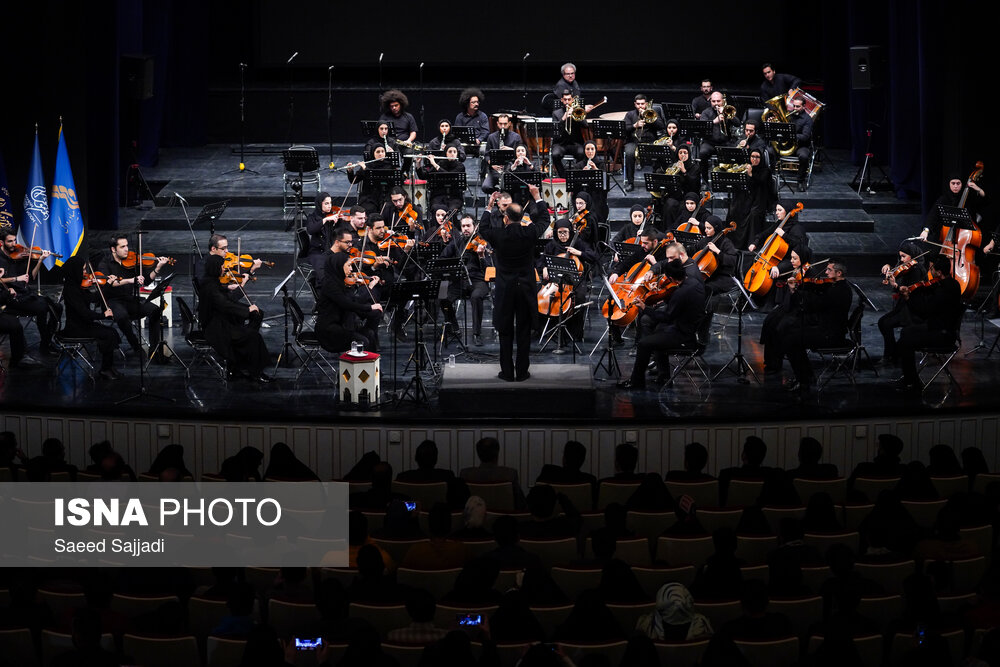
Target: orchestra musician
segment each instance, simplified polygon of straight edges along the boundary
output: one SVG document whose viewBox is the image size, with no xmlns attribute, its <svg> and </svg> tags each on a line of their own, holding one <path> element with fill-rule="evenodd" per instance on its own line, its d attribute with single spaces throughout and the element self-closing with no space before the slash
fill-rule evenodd
<svg viewBox="0 0 1000 667">
<path fill-rule="evenodd" d="M 565 217 L 556 221 L 554 225 L 555 231 L 554 236 L 546 245 L 541 256 L 535 262 L 542 280 L 539 284 L 539 290 L 558 288 L 559 284 L 551 283 L 545 263 L 544 256 L 570 255 L 580 260 L 583 270 L 573 288 L 571 300 L 574 307 L 586 301 L 590 284 L 591 268 L 599 259 L 598 254 L 586 240 L 582 234 L 577 234 L 570 220 Z M 567 322 L 568 330 L 574 342 L 583 340 L 585 319 L 583 310 L 577 310 Z M 558 290 L 556 290 L 554 300 L 558 299 Z"/>
<path fill-rule="evenodd" d="M 700 86 L 700 94 L 694 97 L 691 103 L 691 106 L 695 119 L 701 119 L 701 112 L 707 109 L 711 106 L 710 102 L 710 98 L 713 92 L 713 88 L 711 80 L 706 78 L 701 81 Z"/>
<path fill-rule="evenodd" d="M 595 205 L 591 196 L 586 190 L 575 194 L 573 201 L 574 210 L 569 214 L 569 218 L 572 223 L 574 233 L 581 228 L 580 238 L 584 240 L 592 247 L 596 246 L 598 232 L 597 228 L 601 219 L 599 214 L 595 209 Z M 543 232 L 543 238 L 554 238 L 554 229 L 547 229 Z"/>
<path fill-rule="evenodd" d="M 424 174 L 433 173 L 455 173 L 464 172 L 464 167 L 461 163 L 461 158 L 457 148 L 453 145 L 447 145 L 445 159 L 438 158 L 432 155 L 427 158 L 427 163 L 423 169 Z M 449 186 L 444 188 L 427 189 L 431 208 L 459 209 L 464 205 L 463 191 L 457 187 L 453 188 Z"/>
<path fill-rule="evenodd" d="M 126 236 L 120 234 L 111 236 L 109 247 L 110 252 L 99 262 L 98 270 L 108 277 L 104 292 L 118 328 L 128 341 L 133 351 L 141 355 L 143 351 L 131 321 L 146 318 L 149 329 L 149 341 L 150 349 L 157 348 L 162 338 L 161 319 L 161 306 L 140 297 L 136 286 L 141 286 L 161 275 L 170 258 L 157 256 L 155 265 L 147 273 L 140 258 L 136 257 L 134 266 L 127 268 L 124 264 L 129 255 L 129 244 Z M 153 359 L 154 363 L 168 363 L 168 359 L 162 355 L 162 350 L 157 349 Z"/>
<path fill-rule="evenodd" d="M 449 147 L 455 147 L 459 161 L 464 162 L 466 158 L 465 150 L 460 141 L 451 131 L 451 123 L 445 119 L 439 120 L 439 134 L 429 141 L 427 148 L 432 151 L 445 150 Z"/>
<path fill-rule="evenodd" d="M 585 121 L 581 123 L 573 120 L 572 115 L 574 96 L 570 89 L 564 89 L 560 97 L 561 105 L 552 113 L 553 125 L 553 137 L 550 152 L 552 163 L 560 178 L 565 178 L 565 166 L 563 162 L 563 157 L 568 154 L 578 161 L 584 158 L 583 137 L 582 131 Z"/>
<path fill-rule="evenodd" d="M 480 152 L 488 137 L 490 125 L 488 116 L 480 110 L 480 106 L 485 96 L 478 88 L 467 88 L 460 93 L 459 104 L 462 110 L 455 118 L 454 125 L 461 127 L 474 127 L 476 131 L 475 143 Z"/>
<path fill-rule="evenodd" d="M 716 147 L 729 145 L 731 141 L 730 133 L 738 119 L 726 119 L 724 115 L 725 99 L 721 92 L 716 91 L 710 94 L 710 107 L 701 113 L 700 120 L 707 120 L 712 121 L 712 133 L 703 139 L 700 150 L 699 156 L 703 163 L 715 154 Z"/>
<path fill-rule="evenodd" d="M 367 232 L 367 227 L 366 223 L 368 214 L 366 209 L 358 205 L 354 205 L 349 211 L 349 217 L 345 218 L 341 217 L 338 223 L 332 230 L 334 234 L 342 230 L 351 232 L 352 238 L 356 241 L 360 241 Z"/>
<path fill-rule="evenodd" d="M 762 67 L 764 79 L 760 86 L 760 96 L 762 101 L 768 100 L 780 95 L 792 95 L 795 89 L 800 87 L 801 83 L 801 79 L 793 75 L 782 73 L 777 73 L 774 68 L 770 63 L 765 63 Z"/>
<path fill-rule="evenodd" d="M 561 79 L 553 86 L 553 93 L 557 98 L 562 96 L 564 90 L 569 90 L 570 94 L 576 97 L 581 95 L 581 89 L 576 77 L 576 66 L 572 63 L 564 63 L 561 68 Z"/>
<path fill-rule="evenodd" d="M 331 244 L 332 230 L 340 221 L 339 213 L 332 213 L 332 196 L 327 192 L 320 192 L 316 198 L 316 206 L 307 216 L 305 225 L 309 238 L 309 245 L 307 259 L 314 269 L 315 283 L 318 288 L 323 283 L 327 250 Z"/>
<path fill-rule="evenodd" d="M 5 285 L 0 285 L 0 336 L 7 335 L 10 352 L 7 368 L 15 368 L 23 362 L 27 365 L 33 362 L 37 364 L 36 360 L 25 361 L 26 342 L 23 327 L 17 316 L 6 312 L 7 307 L 14 302 L 16 293 L 14 289 Z M 0 279 L 5 275 L 5 269 L 0 268 Z"/>
<path fill-rule="evenodd" d="M 649 309 L 641 299 L 637 304 L 643 312 L 639 320 L 639 335 L 635 360 L 630 379 L 618 384 L 619 389 L 644 390 L 646 386 L 646 371 L 653 354 L 657 355 L 658 380 L 664 381 L 669 371 L 669 364 L 663 351 L 683 347 L 694 347 L 698 344 L 697 333 L 704 315 L 705 291 L 703 282 L 691 274 L 680 257 L 675 257 L 655 264 L 651 272 L 656 276 L 664 276 L 678 285 L 667 301 Z"/>
<path fill-rule="evenodd" d="M 957 338 L 963 306 L 961 299 L 961 287 L 951 273 L 951 258 L 937 254 L 929 262 L 929 280 L 918 288 L 916 284 L 899 288 L 915 322 L 902 328 L 896 345 L 896 349 L 903 375 L 896 387 L 899 392 L 920 392 L 923 388 L 916 366 L 916 348 L 953 345 Z"/>
<path fill-rule="evenodd" d="M 411 203 L 405 190 L 401 187 L 395 185 L 390 192 L 391 213 L 388 228 L 393 231 L 399 231 L 405 220 L 407 228 L 402 230 L 412 239 L 422 238 L 426 231 L 425 227 L 421 221 L 423 212 L 421 206 Z M 404 215 L 409 204 L 416 215 L 415 218 Z"/>
<path fill-rule="evenodd" d="M 486 152 L 493 150 L 516 150 L 516 146 L 523 145 L 521 136 L 511 129 L 511 117 L 506 114 L 500 114 L 497 118 L 497 131 L 490 134 L 486 141 Z M 504 165 L 488 165 L 488 173 L 481 188 L 485 194 L 492 194 L 497 188 L 499 184 L 499 176 L 503 169 Z M 524 164 L 523 160 L 519 165 Z"/>
<path fill-rule="evenodd" d="M 367 170 L 388 170 L 395 169 L 395 165 L 386 159 L 386 150 L 383 145 L 379 144 L 372 149 L 372 156 L 369 162 L 364 161 L 347 166 L 346 175 L 351 184 L 360 183 L 358 194 L 357 204 L 362 207 L 368 212 L 372 213 L 377 212 L 385 198 L 384 191 L 378 185 L 366 182 L 364 176 Z"/>
<path fill-rule="evenodd" d="M 724 235 L 713 243 L 712 239 L 723 230 L 725 222 L 715 215 L 708 215 L 701 225 L 702 235 L 690 249 L 692 255 L 696 252 L 704 248 L 716 256 L 718 266 L 711 276 L 705 279 L 707 295 L 710 298 L 716 294 L 728 292 L 733 286 L 732 278 L 734 277 L 739 257 L 738 251 L 728 235 Z"/>
<path fill-rule="evenodd" d="M 395 137 L 392 133 L 392 125 L 387 121 L 380 121 L 377 127 L 377 136 L 371 138 L 366 142 L 363 153 L 364 160 L 370 160 L 377 159 L 374 152 L 376 147 L 380 146 L 384 149 L 385 153 L 397 151 L 397 142 Z"/>
<path fill-rule="evenodd" d="M 743 137 L 734 143 L 735 147 L 766 152 L 767 144 L 762 137 L 757 134 L 757 121 L 750 119 L 745 122 L 743 128 Z"/>
<path fill-rule="evenodd" d="M 263 264 L 262 260 L 254 259 L 248 272 L 242 274 L 237 271 L 232 272 L 239 275 L 240 280 L 230 280 L 227 284 L 230 298 L 239 301 L 243 294 L 239 290 L 248 283 Z M 215 234 L 210 237 L 209 244 L 209 255 L 216 255 L 225 259 L 229 251 L 228 239 L 225 235 Z M 197 288 L 204 272 L 204 260 L 199 260 L 196 264 L 196 269 L 193 280 Z"/>
<path fill-rule="evenodd" d="M 658 115 L 654 123 L 648 124 L 644 121 L 643 116 L 647 109 L 648 100 L 645 94 L 639 93 L 634 98 L 635 109 L 628 112 L 624 120 L 628 138 L 624 148 L 625 176 L 625 189 L 630 192 L 634 189 L 635 157 L 638 144 L 643 143 L 651 143 L 666 133 L 666 124 L 664 119 Z"/>
<path fill-rule="evenodd" d="M 584 144 L 584 158 L 574 163 L 573 170 L 590 171 L 604 171 L 604 160 L 598 155 L 596 142 L 588 139 Z M 601 220 L 607 219 L 608 211 L 606 200 L 606 193 L 603 188 L 603 177 L 602 185 L 594 191 L 587 191 L 592 201 L 591 211 L 595 213 L 597 218 Z M 592 239 L 597 239 L 595 234 Z"/>
<path fill-rule="evenodd" d="M 386 237 L 389 229 L 381 215 L 375 214 L 367 218 L 367 232 L 359 247 L 355 241 L 354 247 L 362 252 L 371 251 L 375 254 L 374 264 L 363 269 L 368 274 L 380 277 L 377 288 L 373 290 L 380 303 L 388 299 L 392 286 L 397 279 L 397 273 L 412 275 L 416 269 L 416 265 L 407 263 L 407 256 L 415 245 L 417 236 L 407 233 L 408 239 L 402 246 L 392 245 L 382 247 L 378 246 Z M 405 320 L 405 311 L 400 303 L 395 310 L 393 321 L 393 334 L 397 340 L 404 341 L 407 337 L 403 327 Z"/>
<path fill-rule="evenodd" d="M 892 289 L 895 297 L 892 309 L 878 320 L 878 326 L 884 341 L 882 364 L 888 366 L 897 365 L 899 360 L 896 348 L 895 329 L 910 326 L 914 323 L 908 300 L 902 297 L 900 289 L 923 281 L 927 278 L 926 265 L 921 255 L 925 254 L 915 242 L 904 240 L 900 245 L 898 251 L 898 273 L 894 275 L 894 268 L 887 263 L 880 269 L 885 281 Z"/>
<path fill-rule="evenodd" d="M 681 144 L 676 151 L 676 161 L 670 166 L 676 168 L 679 181 L 680 193 L 690 193 L 698 191 L 701 186 L 701 168 L 699 163 L 691 158 L 690 149 L 686 144 Z M 660 218 L 667 227 L 682 213 L 682 202 L 675 196 L 665 196 L 661 198 Z"/>
<path fill-rule="evenodd" d="M 16 234 L 10 226 L 3 226 L 0 230 L 2 241 L 0 248 L 0 267 L 4 272 L 0 282 L 5 287 L 14 291 L 9 298 L 4 312 L 8 315 L 21 316 L 28 316 L 34 319 L 40 336 L 38 351 L 41 356 L 59 356 L 51 345 L 52 336 L 58 325 L 58 316 L 53 316 L 50 312 L 50 302 L 47 297 L 30 293 L 29 282 L 37 277 L 44 259 L 52 254 L 50 250 L 42 250 L 39 257 L 35 257 L 30 254 L 20 259 L 13 259 L 12 255 L 18 247 Z M 57 313 L 61 313 L 61 306 L 54 304 Z M 28 269 L 29 261 L 31 264 L 30 275 Z"/>
<path fill-rule="evenodd" d="M 780 223 L 790 209 L 784 202 L 779 202 L 774 205 L 776 221 L 754 239 L 748 247 L 749 252 L 755 252 L 775 231 L 792 248 L 808 245 L 808 236 L 803 227 L 799 222 L 801 216 L 793 216 L 786 221 L 782 229 L 777 229 Z M 772 268 L 771 275 L 774 279 L 784 269 L 780 266 Z"/>
<path fill-rule="evenodd" d="M 947 189 L 935 202 L 928 211 L 925 221 L 925 225 L 919 236 L 923 240 L 939 240 L 942 226 L 938 206 L 959 207 L 964 183 L 971 191 L 976 193 L 978 197 L 968 198 L 966 203 L 974 220 L 978 217 L 975 213 L 979 207 L 979 201 L 986 196 L 984 190 L 974 181 L 954 173 L 949 179 Z M 993 248 L 988 245 L 983 248 L 983 252 L 989 252 Z"/>
<path fill-rule="evenodd" d="M 368 351 L 377 352 L 379 348 L 377 329 L 383 313 L 383 305 L 376 300 L 371 290 L 377 289 L 380 278 L 372 275 L 368 285 L 349 286 L 344 282 L 347 276 L 353 274 L 356 262 L 352 262 L 349 253 L 355 239 L 347 230 L 337 230 L 335 234 L 328 263 L 329 280 L 325 282 L 320 290 L 317 305 L 317 319 L 315 331 L 321 347 L 333 353 L 348 351 L 353 341 L 360 341 Z"/>
<path fill-rule="evenodd" d="M 447 243 L 450 239 L 450 228 L 452 223 L 447 221 L 449 210 L 443 207 L 432 207 L 434 215 L 433 221 L 429 224 L 426 235 L 422 240 L 432 243 Z"/>
<path fill-rule="evenodd" d="M 63 299 L 66 311 L 66 322 L 61 334 L 69 337 L 92 338 L 96 340 L 101 357 L 99 375 L 102 379 L 111 380 L 119 379 L 121 375 L 114 367 L 115 353 L 120 342 L 119 334 L 110 325 L 114 318 L 114 313 L 104 302 L 103 298 L 94 288 L 93 293 L 82 285 L 86 272 L 86 265 L 80 252 L 63 264 L 64 277 L 63 284 Z M 95 302 L 98 306 L 97 311 L 91 307 Z"/>
<path fill-rule="evenodd" d="M 384 92 L 381 97 L 382 113 L 378 120 L 390 123 L 392 130 L 391 134 L 398 140 L 404 140 L 411 143 L 417 138 L 417 125 L 413 115 L 406 111 L 409 105 L 407 95 L 396 89 L 391 89 Z"/>
<path fill-rule="evenodd" d="M 629 219 L 629 223 L 625 224 L 615 235 L 612 240 L 612 243 L 620 243 L 632 238 L 638 238 L 640 230 L 643 230 L 643 223 L 646 223 L 645 229 L 652 229 L 652 221 L 646 222 L 646 216 L 647 208 L 641 205 L 637 204 L 630 207 Z"/>
<path fill-rule="evenodd" d="M 460 218 L 460 231 L 445 247 L 440 256 L 442 259 L 461 257 L 468 275 L 468 280 L 450 281 L 446 301 L 442 303 L 442 310 L 448 320 L 457 328 L 457 321 L 453 304 L 460 298 L 468 298 L 471 307 L 473 320 L 473 341 L 475 346 L 479 347 L 483 346 L 482 325 L 485 298 L 489 295 L 489 286 L 485 279 L 485 271 L 492 261 L 489 256 L 492 252 L 486 243 L 475 243 L 470 249 L 470 242 L 474 239 L 475 225 L 473 217 L 466 212 Z"/>
<path fill-rule="evenodd" d="M 765 347 L 774 340 L 778 325 L 792 310 L 791 298 L 793 291 L 789 285 L 804 279 L 813 279 L 823 277 L 825 268 L 810 266 L 813 254 L 808 245 L 801 245 L 790 249 L 787 256 L 779 265 L 779 273 L 784 279 L 776 281 L 772 290 L 774 306 L 763 321 L 759 341 Z M 780 380 L 782 359 L 764 359 L 765 379 Z M 776 345 L 773 349 L 778 349 Z"/>
<path fill-rule="evenodd" d="M 766 215 L 773 205 L 774 196 L 774 184 L 769 167 L 765 164 L 766 149 L 752 148 L 749 153 L 749 162 L 746 170 L 749 178 L 749 187 L 747 191 L 735 190 L 731 197 L 728 218 L 737 222 L 738 227 L 733 236 L 733 243 L 739 248 L 745 248 L 758 237 L 763 229 Z M 751 126 L 751 122 L 747 121 L 747 126 Z"/>
<path fill-rule="evenodd" d="M 228 297 L 229 291 L 219 280 L 223 275 L 223 256 L 209 255 L 205 261 L 203 277 L 199 292 L 199 319 L 205 338 L 227 363 L 228 377 L 233 378 L 243 373 L 260 383 L 269 383 L 274 379 L 263 372 L 269 361 L 269 354 L 260 331 L 262 313 L 255 304 L 248 305 L 234 301 Z"/>
<path fill-rule="evenodd" d="M 671 228 L 675 230 L 684 223 L 693 224 L 700 229 L 701 224 L 709 215 L 707 210 L 703 207 L 699 210 L 699 204 L 701 197 L 695 192 L 689 192 L 684 195 L 683 205 L 679 210 Z"/>
<path fill-rule="evenodd" d="M 811 154 L 811 145 L 813 126 L 813 120 L 809 113 L 805 111 L 802 99 L 793 99 L 792 104 L 792 110 L 789 115 L 789 119 L 795 126 L 797 146 L 795 154 L 799 161 L 798 166 L 798 183 L 800 192 L 806 192 L 809 166 Z M 772 164 L 776 164 L 776 155 L 772 154 L 773 159 Z M 770 151 L 774 151 L 773 145 Z"/>
<path fill-rule="evenodd" d="M 532 221 L 522 225 L 522 211 L 520 205 L 511 203 L 507 206 L 502 219 L 503 227 L 480 225 L 479 234 L 493 247 L 496 272 L 493 319 L 500 346 L 500 371 L 497 376 L 504 381 L 522 381 L 531 377 L 529 372 L 532 322 L 536 308 L 533 251 L 543 220 L 547 224 L 547 211 L 543 203 L 534 207 Z M 535 203 L 541 202 L 537 187 L 530 186 Z"/>
<path fill-rule="evenodd" d="M 508 163 L 504 168 L 505 171 L 514 174 L 526 173 L 535 171 L 535 166 L 532 160 L 528 156 L 525 144 L 519 144 L 514 149 L 515 155 L 514 160 Z M 523 206 L 528 202 L 528 193 L 527 188 L 524 183 L 513 178 L 513 185 L 518 186 L 517 193 L 518 193 L 517 202 Z M 490 178 L 494 175 L 490 173 Z"/>
</svg>

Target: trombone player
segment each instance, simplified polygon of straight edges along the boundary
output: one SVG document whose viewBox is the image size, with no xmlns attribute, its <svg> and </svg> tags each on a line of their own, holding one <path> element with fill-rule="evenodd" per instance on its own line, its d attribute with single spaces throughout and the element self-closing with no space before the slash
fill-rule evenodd
<svg viewBox="0 0 1000 667">
<path fill-rule="evenodd" d="M 584 159 L 584 142 L 582 130 L 586 121 L 575 121 L 573 114 L 576 99 L 569 88 L 563 90 L 560 100 L 563 107 L 554 110 L 552 115 L 553 123 L 553 136 L 550 154 L 553 166 L 560 178 L 565 178 L 565 167 L 563 163 L 563 157 L 570 154 L 576 162 Z"/>
<path fill-rule="evenodd" d="M 707 120 L 712 121 L 712 134 L 705 138 L 701 145 L 700 152 L 700 157 L 703 165 L 716 151 L 716 147 L 729 145 L 731 141 L 730 134 L 737 124 L 735 117 L 736 111 L 734 107 L 726 104 L 725 98 L 721 92 L 716 91 L 711 94 L 710 101 L 710 107 L 701 113 L 701 120 Z"/>
<path fill-rule="evenodd" d="M 664 121 L 650 104 L 645 94 L 639 93 L 634 98 L 635 109 L 627 113 L 624 120 L 626 129 L 628 133 L 628 140 L 624 147 L 625 177 L 625 190 L 630 193 L 634 188 L 634 179 L 636 156 L 638 145 L 642 143 L 651 143 L 666 133 L 666 125 Z"/>
</svg>

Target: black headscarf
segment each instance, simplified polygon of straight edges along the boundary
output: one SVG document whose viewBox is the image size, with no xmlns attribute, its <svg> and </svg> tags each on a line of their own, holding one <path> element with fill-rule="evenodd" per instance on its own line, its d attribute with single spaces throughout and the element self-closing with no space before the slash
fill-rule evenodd
<svg viewBox="0 0 1000 667">
<path fill-rule="evenodd" d="M 578 198 L 584 200 L 585 204 L 585 210 L 589 211 L 593 209 L 593 201 L 591 196 L 588 192 L 584 191 L 580 191 L 574 195 L 574 199 Z"/>
<path fill-rule="evenodd" d="M 207 281 L 217 280 L 221 275 L 224 262 L 224 258 L 218 255 L 209 255 L 206 259 L 204 265 L 204 276 Z"/>
<path fill-rule="evenodd" d="M 634 205 L 630 208 L 630 212 L 629 214 L 631 219 L 631 214 L 638 211 L 643 212 L 645 215 L 646 209 L 647 208 L 641 205 L 638 204 Z"/>
<path fill-rule="evenodd" d="M 324 191 L 318 193 L 315 200 L 315 208 L 314 213 L 321 217 L 324 217 L 324 213 L 322 210 L 322 205 L 323 201 L 327 198 L 331 198 L 332 203 L 332 195 L 329 193 Z"/>
</svg>

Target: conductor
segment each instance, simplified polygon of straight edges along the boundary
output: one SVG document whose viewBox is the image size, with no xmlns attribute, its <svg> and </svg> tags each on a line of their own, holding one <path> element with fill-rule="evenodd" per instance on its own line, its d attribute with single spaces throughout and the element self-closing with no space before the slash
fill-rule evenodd
<svg viewBox="0 0 1000 667">
<path fill-rule="evenodd" d="M 496 288 L 494 298 L 494 325 L 498 333 L 500 349 L 500 370 L 498 377 L 505 381 L 523 381 L 531 377 L 528 371 L 531 339 L 532 316 L 536 304 L 534 263 L 533 252 L 535 241 L 540 235 L 541 227 L 529 221 L 522 222 L 523 214 L 520 205 L 511 202 L 504 213 L 502 227 L 480 226 L 479 234 L 493 246 L 496 269 Z M 513 358 L 515 338 L 517 345 L 516 364 Z"/>
</svg>

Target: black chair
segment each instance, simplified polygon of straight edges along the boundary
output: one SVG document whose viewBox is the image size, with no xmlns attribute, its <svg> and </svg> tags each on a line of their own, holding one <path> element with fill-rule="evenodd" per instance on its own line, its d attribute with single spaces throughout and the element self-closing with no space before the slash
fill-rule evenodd
<svg viewBox="0 0 1000 667">
<path fill-rule="evenodd" d="M 861 302 L 855 307 L 848 320 L 847 331 L 847 337 L 839 344 L 811 348 L 823 358 L 830 357 L 830 361 L 820 373 L 819 389 L 822 390 L 829 381 L 842 372 L 854 387 L 858 361 L 862 353 L 868 361 L 870 366 L 874 367 L 861 338 L 861 324 L 863 317 L 865 304 Z M 875 369 L 876 377 L 879 373 Z"/>
<path fill-rule="evenodd" d="M 176 301 L 181 314 L 184 337 L 188 345 L 194 350 L 195 354 L 185 369 L 185 382 L 190 381 L 192 368 L 199 362 L 204 363 L 217 373 L 224 383 L 227 378 L 227 371 L 224 360 L 220 361 L 214 348 L 205 338 L 203 332 L 199 329 L 193 313 L 190 307 L 183 298 L 177 296 Z"/>
<path fill-rule="evenodd" d="M 559 98 L 553 93 L 551 92 L 544 95 L 541 100 L 540 106 L 541 110 L 539 115 L 542 117 L 550 117 L 555 109 L 558 101 L 559 103 Z"/>
<path fill-rule="evenodd" d="M 927 382 L 922 383 L 925 390 L 942 372 L 946 374 L 949 380 L 949 388 L 952 384 L 958 389 L 959 393 L 963 394 L 962 388 L 948 368 L 951 362 L 957 355 L 961 348 L 961 324 L 967 305 L 963 301 L 958 308 L 954 323 L 955 340 L 945 345 L 915 348 L 917 352 L 923 355 L 917 367 L 918 374 L 933 360 L 938 368 Z"/>
<path fill-rule="evenodd" d="M 294 296 L 297 298 L 304 285 L 308 287 L 314 299 L 318 299 L 315 284 L 315 271 L 312 265 L 308 260 L 310 245 L 309 234 L 305 228 L 299 228 L 295 230 L 297 248 L 298 252 L 295 261 L 295 269 L 302 279 L 302 283 L 297 288 Z"/>
<path fill-rule="evenodd" d="M 294 343 L 305 354 L 304 358 L 300 355 L 302 362 L 295 376 L 296 381 L 311 367 L 316 367 L 336 386 L 338 372 L 332 361 L 326 357 L 324 349 L 320 343 L 315 330 L 305 330 L 305 316 L 300 306 L 293 297 L 288 297 L 287 301 L 288 309 L 293 321 Z"/>
</svg>

